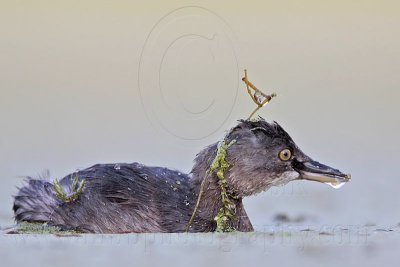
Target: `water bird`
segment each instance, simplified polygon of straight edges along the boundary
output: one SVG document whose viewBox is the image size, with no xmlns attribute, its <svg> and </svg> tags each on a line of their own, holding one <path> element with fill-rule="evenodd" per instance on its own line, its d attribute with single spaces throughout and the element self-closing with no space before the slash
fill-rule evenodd
<svg viewBox="0 0 400 267">
<path fill-rule="evenodd" d="M 132 233 L 159 232 L 163 233 L 184 232 L 212 232 L 217 230 L 217 218 L 226 203 L 221 200 L 221 188 L 226 188 L 231 213 L 227 222 L 229 229 L 246 232 L 253 231 L 253 227 L 242 202 L 243 198 L 265 191 L 274 186 L 279 186 L 295 180 L 303 180 L 316 181 L 338 187 L 350 180 L 350 176 L 336 169 L 315 161 L 302 152 L 286 131 L 277 122 L 268 122 L 260 118 L 256 120 L 240 120 L 225 137 L 227 142 L 235 141 L 226 151 L 226 160 L 228 164 L 224 174 L 225 180 L 221 180 L 217 173 L 211 173 L 207 181 L 203 182 L 210 167 L 217 155 L 218 142 L 210 145 L 197 154 L 190 174 L 162 167 L 151 167 L 136 163 L 100 164 L 70 174 L 59 181 L 50 181 L 43 179 L 27 178 L 26 184 L 15 194 L 13 209 L 17 223 L 43 223 L 63 229 L 91 233 Z M 201 184 L 205 185 L 202 197 L 198 203 Z M 194 209 L 198 201 L 197 211 Z M 192 222 L 188 225 L 193 216 Z"/>
</svg>

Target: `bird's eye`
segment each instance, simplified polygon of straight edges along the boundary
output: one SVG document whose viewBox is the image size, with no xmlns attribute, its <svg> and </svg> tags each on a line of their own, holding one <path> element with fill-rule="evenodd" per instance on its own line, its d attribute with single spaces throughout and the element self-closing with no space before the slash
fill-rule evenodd
<svg viewBox="0 0 400 267">
<path fill-rule="evenodd" d="M 283 161 L 287 161 L 290 160 L 291 156 L 292 156 L 292 152 L 288 149 L 286 149 L 282 150 L 279 154 L 279 158 Z"/>
</svg>

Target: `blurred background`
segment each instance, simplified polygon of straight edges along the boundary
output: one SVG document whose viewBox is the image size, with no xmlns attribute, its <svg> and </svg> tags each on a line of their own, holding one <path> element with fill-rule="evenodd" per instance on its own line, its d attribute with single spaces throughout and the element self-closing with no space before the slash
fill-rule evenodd
<svg viewBox="0 0 400 267">
<path fill-rule="evenodd" d="M 205 146 L 219 140 L 238 119 L 246 118 L 254 108 L 241 81 L 244 67 L 248 69 L 250 81 L 267 93 L 277 92 L 278 97 L 258 113 L 266 119 L 278 122 L 286 129 L 302 150 L 316 160 L 352 174 L 352 181 L 339 190 L 317 183 L 295 182 L 245 200 L 247 212 L 257 231 L 264 231 L 274 224 L 277 214 L 303 224 L 354 227 L 368 225 L 391 227 L 400 223 L 398 166 L 400 143 L 399 103 L 400 89 L 400 2 L 387 0 L 377 1 L 175 1 L 81 0 L 59 1 L 49 0 L 21 1 L 1 0 L 0 8 L 0 226 L 13 225 L 12 197 L 25 176 L 36 176 L 49 169 L 53 180 L 97 163 L 140 162 L 148 165 L 163 166 L 190 172 L 195 155 Z"/>
</svg>

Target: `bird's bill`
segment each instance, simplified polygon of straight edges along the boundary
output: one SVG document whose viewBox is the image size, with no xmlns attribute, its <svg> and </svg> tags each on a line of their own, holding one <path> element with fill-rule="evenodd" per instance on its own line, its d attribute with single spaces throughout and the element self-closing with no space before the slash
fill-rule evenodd
<svg viewBox="0 0 400 267">
<path fill-rule="evenodd" d="M 294 167 L 300 174 L 300 179 L 310 180 L 311 181 L 315 181 L 327 184 L 335 188 L 339 188 L 347 182 L 351 180 L 351 174 L 345 174 L 336 169 L 312 160 L 308 161 L 302 162 L 296 161 Z"/>
</svg>

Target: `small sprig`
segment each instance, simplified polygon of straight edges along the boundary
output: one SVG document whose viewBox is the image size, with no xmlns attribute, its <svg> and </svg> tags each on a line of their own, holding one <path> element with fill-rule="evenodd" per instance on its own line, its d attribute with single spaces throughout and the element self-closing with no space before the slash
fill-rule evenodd
<svg viewBox="0 0 400 267">
<path fill-rule="evenodd" d="M 257 107 L 250 115 L 248 119 L 249 120 L 251 120 L 255 113 L 261 108 L 268 104 L 271 100 L 273 98 L 277 96 L 276 92 L 269 95 L 268 95 L 264 93 L 248 80 L 247 74 L 247 70 L 245 69 L 244 71 L 245 75 L 242 79 L 242 80 L 246 85 L 247 91 L 250 96 L 255 104 L 257 105 Z M 251 91 L 253 90 L 254 92 Z"/>
<path fill-rule="evenodd" d="M 80 181 L 79 182 L 78 176 L 75 176 L 75 177 L 70 188 L 70 193 L 68 194 L 64 189 L 64 188 L 57 179 L 55 179 L 54 184 L 54 191 L 58 199 L 65 203 L 67 203 L 75 201 L 79 196 L 82 192 L 85 186 L 86 181 L 84 179 Z"/>
<path fill-rule="evenodd" d="M 229 222 L 237 219 L 235 215 L 235 204 L 233 200 L 234 196 L 231 196 L 228 192 L 228 186 L 227 181 L 224 175 L 225 171 L 230 167 L 230 165 L 226 158 L 228 148 L 237 141 L 233 139 L 229 144 L 224 140 L 220 145 L 218 149 L 217 155 L 211 167 L 215 171 L 217 171 L 217 176 L 219 180 L 219 184 L 221 191 L 221 199 L 223 205 L 214 219 L 217 224 L 216 232 L 230 232 L 236 230 L 231 226 Z"/>
</svg>

